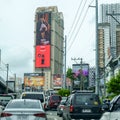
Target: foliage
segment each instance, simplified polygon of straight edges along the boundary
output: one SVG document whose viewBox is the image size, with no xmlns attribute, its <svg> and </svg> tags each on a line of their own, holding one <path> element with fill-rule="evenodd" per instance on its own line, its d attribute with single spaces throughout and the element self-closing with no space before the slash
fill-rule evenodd
<svg viewBox="0 0 120 120">
<path fill-rule="evenodd" d="M 67 77 L 71 79 L 72 80 L 76 79 L 73 73 L 71 68 L 68 68 L 67 73 Z"/>
<path fill-rule="evenodd" d="M 64 96 L 69 96 L 70 94 L 70 90 L 66 89 L 60 89 L 58 92 L 59 95 Z"/>
<path fill-rule="evenodd" d="M 108 93 L 113 95 L 114 96 L 120 94 L 120 70 L 119 73 L 115 76 L 112 77 L 109 82 L 107 82 L 106 86 L 107 84 L 107 91 Z"/>
</svg>

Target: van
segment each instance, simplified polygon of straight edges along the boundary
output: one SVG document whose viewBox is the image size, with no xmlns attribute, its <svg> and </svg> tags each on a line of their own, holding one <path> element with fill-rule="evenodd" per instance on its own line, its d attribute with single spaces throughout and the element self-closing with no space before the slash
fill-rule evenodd
<svg viewBox="0 0 120 120">
<path fill-rule="evenodd" d="M 45 104 L 46 106 L 45 101 L 45 97 L 44 92 L 23 92 L 20 97 L 22 99 L 35 99 L 40 100 L 42 104 L 44 109 L 45 109 Z"/>
</svg>

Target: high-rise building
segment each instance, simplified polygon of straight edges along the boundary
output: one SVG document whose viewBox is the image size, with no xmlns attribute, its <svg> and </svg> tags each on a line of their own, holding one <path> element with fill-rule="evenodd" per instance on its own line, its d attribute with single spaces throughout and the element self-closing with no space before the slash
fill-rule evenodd
<svg viewBox="0 0 120 120">
<path fill-rule="evenodd" d="M 109 23 L 110 25 L 110 46 L 111 44 L 110 49 L 111 52 L 112 58 L 116 58 L 117 56 L 118 51 L 117 50 L 117 46 L 116 41 L 117 43 L 116 38 L 117 40 L 116 29 L 118 24 L 119 26 L 120 22 L 120 3 L 115 3 L 117 4 L 103 4 L 101 5 L 101 9 L 100 13 L 101 13 L 100 19 L 100 23 Z"/>
<path fill-rule="evenodd" d="M 34 64 L 34 72 L 37 73 L 43 73 L 44 79 L 44 86 L 42 86 L 44 90 L 53 89 L 59 89 L 62 87 L 63 73 L 63 68 L 64 64 L 63 64 L 64 46 L 64 23 L 63 16 L 62 12 L 58 12 L 58 8 L 55 6 L 52 6 L 48 7 L 39 7 L 36 9 L 35 16 L 35 26 L 34 49 L 34 57 L 35 55 Z"/>
<path fill-rule="evenodd" d="M 104 73 L 101 73 L 101 71 L 104 72 L 104 70 L 103 70 L 106 65 L 107 67 L 107 63 L 108 65 L 110 58 L 111 60 L 110 47 L 110 24 L 108 23 L 99 23 L 98 28 L 98 33 L 99 47 L 98 45 L 99 51 L 99 63 L 98 61 L 100 71 L 100 75 Z"/>
</svg>

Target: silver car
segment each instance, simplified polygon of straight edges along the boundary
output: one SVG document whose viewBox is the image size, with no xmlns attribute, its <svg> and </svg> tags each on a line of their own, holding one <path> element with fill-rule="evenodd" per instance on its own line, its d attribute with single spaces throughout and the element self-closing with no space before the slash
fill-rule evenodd
<svg viewBox="0 0 120 120">
<path fill-rule="evenodd" d="M 100 119 L 101 120 L 120 120 L 120 110 L 116 110 L 118 111 L 109 112 L 105 112 Z"/>
<path fill-rule="evenodd" d="M 47 120 L 46 114 L 44 110 L 40 101 L 40 100 L 24 99 L 14 99 L 10 101 L 7 105 L 4 110 L 1 114 L 1 120 L 8 120 L 6 119 L 13 120 Z"/>
</svg>

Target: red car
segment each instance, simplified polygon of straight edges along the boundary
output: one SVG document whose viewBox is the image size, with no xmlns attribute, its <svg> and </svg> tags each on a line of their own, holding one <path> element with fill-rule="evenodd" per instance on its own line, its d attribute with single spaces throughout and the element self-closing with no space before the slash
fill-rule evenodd
<svg viewBox="0 0 120 120">
<path fill-rule="evenodd" d="M 55 108 L 56 110 L 59 104 L 62 99 L 63 98 L 59 95 L 51 95 L 48 99 L 48 101 L 47 108 L 50 109 Z"/>
</svg>

